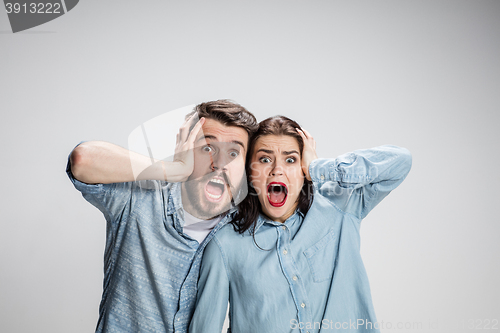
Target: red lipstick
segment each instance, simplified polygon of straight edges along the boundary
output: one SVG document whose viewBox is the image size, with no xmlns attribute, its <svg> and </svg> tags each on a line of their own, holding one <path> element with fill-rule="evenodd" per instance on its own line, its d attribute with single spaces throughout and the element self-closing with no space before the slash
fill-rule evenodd
<svg viewBox="0 0 500 333">
<path fill-rule="evenodd" d="M 272 182 L 268 184 L 267 189 L 267 194 L 268 200 L 271 206 L 276 207 L 280 207 L 284 205 L 286 201 L 287 197 L 287 194 L 288 190 L 286 184 L 285 184 L 281 182 Z"/>
</svg>

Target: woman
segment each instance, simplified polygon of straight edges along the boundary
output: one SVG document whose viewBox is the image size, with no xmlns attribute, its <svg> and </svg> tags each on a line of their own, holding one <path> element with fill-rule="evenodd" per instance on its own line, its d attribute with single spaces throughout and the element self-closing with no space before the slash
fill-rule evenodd
<svg viewBox="0 0 500 333">
<path fill-rule="evenodd" d="M 318 332 L 337 329 L 352 332 L 378 332 L 367 276 L 360 255 L 360 223 L 370 210 L 403 181 L 411 167 L 411 156 L 407 150 L 393 146 L 384 146 L 368 150 L 360 150 L 332 159 L 318 159 L 315 150 L 315 141 L 307 131 L 301 129 L 297 123 L 285 117 L 277 116 L 265 120 L 259 124 L 259 130 L 251 139 L 247 163 L 247 174 L 249 178 L 249 195 L 239 206 L 239 212 L 230 224 L 220 230 L 206 248 L 200 272 L 197 306 L 191 323 L 190 332 L 221 332 L 228 302 L 231 332 L 236 333 Z"/>
</svg>

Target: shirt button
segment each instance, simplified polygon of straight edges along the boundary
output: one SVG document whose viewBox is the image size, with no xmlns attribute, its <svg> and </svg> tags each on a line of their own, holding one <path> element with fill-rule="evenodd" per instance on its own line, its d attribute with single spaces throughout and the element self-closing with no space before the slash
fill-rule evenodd
<svg viewBox="0 0 500 333">
<path fill-rule="evenodd" d="M 295 281 L 297 281 L 297 276 L 293 276 L 292 279 Z"/>
<path fill-rule="evenodd" d="M 282 229 L 285 230 L 286 230 L 286 226 L 282 226 Z"/>
<path fill-rule="evenodd" d="M 286 255 L 287 254 L 287 250 L 283 250 L 283 254 Z"/>
<path fill-rule="evenodd" d="M 180 321 L 180 318 L 178 318 L 177 321 Z"/>
<path fill-rule="evenodd" d="M 305 308 L 305 303 L 301 303 L 301 307 L 304 308 Z"/>
</svg>

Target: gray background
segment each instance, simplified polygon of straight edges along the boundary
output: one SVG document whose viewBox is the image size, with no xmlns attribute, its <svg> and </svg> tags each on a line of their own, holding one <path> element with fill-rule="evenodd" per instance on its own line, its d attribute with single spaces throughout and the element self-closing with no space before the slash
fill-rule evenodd
<svg viewBox="0 0 500 333">
<path fill-rule="evenodd" d="M 500 177 L 499 173 L 500 1 L 184 1 L 110 1 L 84 0 L 65 16 L 25 32 L 11 34 L 6 12 L 0 12 L 0 129 L 3 183 L 1 195 L 0 254 L 0 332 L 94 332 L 101 293 L 105 221 L 100 212 L 84 200 L 65 175 L 66 158 L 73 147 L 81 140 L 106 140 L 126 147 L 128 134 L 146 120 L 180 107 L 213 99 L 230 98 L 249 108 L 259 120 L 280 113 L 296 120 L 317 139 L 319 157 L 334 157 L 347 151 L 390 143 L 406 147 L 413 153 L 413 168 L 406 181 L 368 216 L 362 226 L 362 253 L 369 276 L 378 320 L 391 323 L 422 322 L 423 328 L 398 331 L 418 332 L 434 328 L 436 332 L 454 332 L 474 319 L 476 327 L 484 328 L 487 320 L 500 319 L 500 247 L 497 239 L 500 232 L 498 213 Z"/>
</svg>

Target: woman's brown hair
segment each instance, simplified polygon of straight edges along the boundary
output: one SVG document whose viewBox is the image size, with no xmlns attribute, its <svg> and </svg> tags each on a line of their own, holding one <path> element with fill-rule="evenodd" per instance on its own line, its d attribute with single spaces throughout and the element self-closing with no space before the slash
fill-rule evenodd
<svg viewBox="0 0 500 333">
<path fill-rule="evenodd" d="M 238 205 L 238 212 L 230 223 L 233 224 L 234 229 L 240 233 L 244 233 L 248 229 L 253 226 L 252 234 L 255 230 L 255 224 L 261 211 L 261 207 L 255 190 L 251 185 L 250 179 L 251 171 L 250 163 L 252 158 L 256 141 L 263 136 L 269 135 L 284 136 L 282 135 L 290 136 L 296 139 L 299 145 L 301 156 L 303 151 L 304 143 L 302 138 L 296 130 L 301 128 L 295 121 L 283 116 L 275 116 L 266 119 L 259 123 L 259 129 L 251 136 L 249 144 L 249 150 L 246 159 L 246 168 L 247 180 L 249 185 L 248 190 L 248 194 L 244 200 Z M 304 184 L 298 199 L 298 210 L 305 215 L 309 209 L 313 198 L 313 191 L 312 182 L 304 178 Z"/>
</svg>

